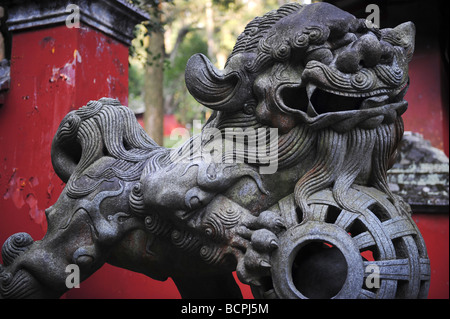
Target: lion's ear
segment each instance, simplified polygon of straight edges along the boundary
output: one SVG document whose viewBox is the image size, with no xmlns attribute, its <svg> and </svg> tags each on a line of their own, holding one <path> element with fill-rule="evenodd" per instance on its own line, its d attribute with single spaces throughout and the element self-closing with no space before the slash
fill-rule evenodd
<svg viewBox="0 0 450 319">
<path fill-rule="evenodd" d="M 186 67 L 185 76 L 186 85 L 190 93 L 198 102 L 211 109 L 221 111 L 235 111 L 242 108 L 242 101 L 245 101 L 245 93 L 241 89 L 243 80 L 241 74 L 238 70 L 233 70 L 226 67 L 224 71 L 219 70 L 211 63 L 207 57 L 201 54 L 194 54 L 189 60 Z"/>
<path fill-rule="evenodd" d="M 392 29 L 388 28 L 389 29 L 382 29 L 382 39 L 387 42 L 393 45 L 402 47 L 405 51 L 408 63 L 412 58 L 414 52 L 415 46 L 415 27 L 414 23 L 410 22 L 405 22 Z"/>
<path fill-rule="evenodd" d="M 401 24 L 394 28 L 394 30 L 397 34 L 397 36 L 400 36 L 402 40 L 401 41 L 401 45 L 404 49 L 405 50 L 408 61 L 409 63 L 411 60 L 414 52 L 415 46 L 415 25 L 411 22 L 406 22 Z"/>
</svg>

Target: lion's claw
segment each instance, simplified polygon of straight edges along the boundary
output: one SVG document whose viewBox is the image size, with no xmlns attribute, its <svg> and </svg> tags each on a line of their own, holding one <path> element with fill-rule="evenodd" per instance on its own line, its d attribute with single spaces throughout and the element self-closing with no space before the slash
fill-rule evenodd
<svg viewBox="0 0 450 319">
<path fill-rule="evenodd" d="M 268 274 L 271 269 L 270 258 L 270 254 L 279 247 L 277 234 L 279 234 L 285 227 L 281 217 L 276 213 L 269 211 L 264 211 L 257 217 L 249 218 L 245 220 L 244 225 L 239 228 L 239 234 L 242 234 L 248 242 L 244 255 L 240 256 L 238 264 L 237 271 L 240 280 L 245 283 L 253 285 L 260 285 L 260 278 Z"/>
<path fill-rule="evenodd" d="M 278 214 L 271 211 L 263 211 L 258 217 L 254 217 L 250 218 L 243 223 L 250 229 L 267 229 L 277 234 L 281 231 L 286 228 L 281 218 Z"/>
<path fill-rule="evenodd" d="M 254 232 L 251 237 L 251 244 L 254 249 L 260 252 L 270 252 L 277 248 L 278 247 L 277 238 L 275 234 L 270 231 L 266 229 L 261 229 Z"/>
</svg>

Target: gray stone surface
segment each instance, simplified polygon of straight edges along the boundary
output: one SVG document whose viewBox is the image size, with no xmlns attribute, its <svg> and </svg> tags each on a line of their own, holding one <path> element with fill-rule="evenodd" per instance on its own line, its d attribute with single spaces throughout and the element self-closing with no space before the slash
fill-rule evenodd
<svg viewBox="0 0 450 319">
<path fill-rule="evenodd" d="M 8 0 L 3 2 L 3 6 L 8 10 L 8 19 L 6 23 L 10 32 L 15 32 L 32 28 L 49 26 L 57 24 L 65 24 L 67 19 L 71 20 L 70 15 L 75 12 L 67 6 L 72 5 L 77 6 L 81 25 L 86 25 L 103 32 L 115 39 L 129 46 L 134 36 L 134 29 L 137 23 L 151 19 L 146 13 L 141 11 L 124 0 L 95 0 L 91 1 L 75 0 L 54 0 L 50 1 L 46 0 L 37 1 L 21 0 Z"/>
</svg>

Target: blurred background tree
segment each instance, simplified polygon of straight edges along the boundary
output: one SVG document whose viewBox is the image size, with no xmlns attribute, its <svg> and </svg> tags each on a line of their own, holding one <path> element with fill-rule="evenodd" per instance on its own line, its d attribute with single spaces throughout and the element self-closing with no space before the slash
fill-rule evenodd
<svg viewBox="0 0 450 319">
<path fill-rule="evenodd" d="M 186 88 L 184 78 L 185 67 L 188 60 L 194 53 L 204 53 L 220 70 L 224 67 L 227 57 L 231 53 L 237 37 L 244 29 L 246 24 L 255 17 L 277 8 L 290 0 L 165 0 L 128 0 L 150 14 L 151 20 L 143 23 L 136 28 L 136 37 L 130 50 L 130 97 L 129 104 L 137 113 L 144 112 L 143 122 L 145 130 L 159 145 L 170 146 L 163 138 L 164 114 L 173 114 L 180 124 L 190 129 L 194 120 L 199 120 L 204 124 L 211 112 L 192 98 Z"/>
</svg>

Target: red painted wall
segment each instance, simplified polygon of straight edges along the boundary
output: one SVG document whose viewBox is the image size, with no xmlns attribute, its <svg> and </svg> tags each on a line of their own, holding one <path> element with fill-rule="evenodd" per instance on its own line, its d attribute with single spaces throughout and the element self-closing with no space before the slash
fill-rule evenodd
<svg viewBox="0 0 450 319">
<path fill-rule="evenodd" d="M 448 75 L 445 71 L 441 55 L 437 46 L 433 45 L 418 47 L 409 66 L 410 86 L 405 98 L 409 104 L 408 109 L 403 116 L 406 131 L 418 132 L 431 142 L 431 145 L 442 150 L 449 156 L 448 95 Z M 426 243 L 431 265 L 431 275 L 429 299 L 449 299 L 449 214 L 421 214 L 417 211 L 413 216 Z"/>
<path fill-rule="evenodd" d="M 0 246 L 11 235 L 18 232 L 28 232 L 36 241 L 43 237 L 47 228 L 44 210 L 55 203 L 64 185 L 54 172 L 51 164 L 50 153 L 51 142 L 60 122 L 67 113 L 86 104 L 90 100 L 96 100 L 104 96 L 118 98 L 122 104 L 128 105 L 128 47 L 89 27 L 75 28 L 68 28 L 63 25 L 14 34 L 11 55 L 11 80 L 10 89 L 5 98 L 5 103 L 0 109 Z"/>
<path fill-rule="evenodd" d="M 410 131 L 417 132 L 423 135 L 425 139 L 429 140 L 433 146 L 442 150 L 449 156 L 448 131 L 448 93 L 445 97 L 445 90 L 448 90 L 448 78 L 445 82 L 444 67 L 441 58 L 440 52 L 435 48 L 420 48 L 415 53 L 409 68 L 410 82 L 410 86 L 405 98 L 408 102 L 408 109 L 403 116 L 406 131 Z"/>
<path fill-rule="evenodd" d="M 449 218 L 448 214 L 435 214 L 414 214 L 413 219 L 421 232 L 427 247 L 427 251 L 430 261 L 431 272 L 430 287 L 428 298 L 431 299 L 449 299 Z"/>
<path fill-rule="evenodd" d="M 107 96 L 117 98 L 126 105 L 128 101 L 128 48 L 98 32 L 88 28 L 71 29 L 62 26 L 14 34 L 11 61 L 11 87 L 6 96 L 5 103 L 0 109 L 0 134 L 1 156 L 0 176 L 1 208 L 0 243 L 4 241 L 10 234 L 20 231 L 27 231 L 36 239 L 42 237 L 46 229 L 44 210 L 55 202 L 64 186 L 52 169 L 50 158 L 50 144 L 61 120 L 69 111 L 82 106 L 90 100 Z"/>
</svg>

